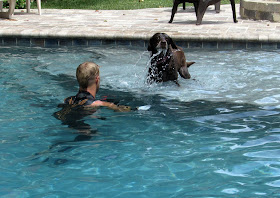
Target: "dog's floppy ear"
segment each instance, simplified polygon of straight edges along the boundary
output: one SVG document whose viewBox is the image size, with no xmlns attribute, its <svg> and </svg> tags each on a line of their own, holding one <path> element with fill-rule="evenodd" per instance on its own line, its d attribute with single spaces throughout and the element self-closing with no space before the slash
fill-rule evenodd
<svg viewBox="0 0 280 198">
<path fill-rule="evenodd" d="M 170 43 L 173 49 L 178 49 L 174 42 L 173 42 L 172 38 L 169 37 L 169 43 L 170 41 L 169 45 Z"/>
<path fill-rule="evenodd" d="M 151 52 L 153 53 L 151 54 L 156 54 L 158 52 L 155 46 L 153 46 L 153 41 L 154 43 L 153 39 L 150 39 L 150 40 L 147 50 Z"/>
<path fill-rule="evenodd" d="M 152 46 L 150 45 L 152 44 L 149 44 L 147 50 L 151 52 L 152 54 L 156 54 L 158 52 L 156 48 Z"/>
<path fill-rule="evenodd" d="M 154 36 L 150 38 L 147 50 L 150 51 L 154 52 L 155 50 L 155 46 L 153 46 L 155 42 L 155 37 L 154 39 L 155 35 L 154 34 Z"/>
<path fill-rule="evenodd" d="M 153 49 L 150 43 L 149 44 L 147 50 L 149 51 L 153 51 Z"/>
</svg>

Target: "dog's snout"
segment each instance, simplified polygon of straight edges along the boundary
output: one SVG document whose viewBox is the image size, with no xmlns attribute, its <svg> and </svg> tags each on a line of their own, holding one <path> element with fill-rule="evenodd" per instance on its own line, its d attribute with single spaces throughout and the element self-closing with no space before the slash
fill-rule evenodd
<svg viewBox="0 0 280 198">
<path fill-rule="evenodd" d="M 160 44 L 161 48 L 162 48 L 166 49 L 167 47 L 167 42 L 165 41 L 161 41 Z"/>
</svg>

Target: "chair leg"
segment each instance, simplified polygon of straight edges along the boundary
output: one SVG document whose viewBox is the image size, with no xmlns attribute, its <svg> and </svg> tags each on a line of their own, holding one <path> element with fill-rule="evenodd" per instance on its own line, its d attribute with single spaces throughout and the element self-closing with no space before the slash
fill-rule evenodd
<svg viewBox="0 0 280 198">
<path fill-rule="evenodd" d="M 41 14 L 41 0 L 36 0 L 37 2 L 37 6 L 39 14 L 40 16 Z M 27 8 L 27 13 L 30 13 L 30 4 L 31 6 L 30 0 L 26 0 L 26 8 L 27 6 L 26 10 Z"/>
<path fill-rule="evenodd" d="M 27 13 L 30 13 L 30 0 L 26 0 L 26 9 Z"/>
<path fill-rule="evenodd" d="M 230 0 L 231 2 L 232 11 L 233 15 L 233 19 L 234 23 L 237 23 L 238 21 L 236 18 L 236 12 L 235 5 L 235 1 L 234 0 Z"/>
<path fill-rule="evenodd" d="M 37 2 L 37 4 L 39 15 L 41 15 L 41 0 L 36 0 Z"/>
<path fill-rule="evenodd" d="M 3 6 L 3 1 L 0 1 L 0 12 L 2 12 Z"/>
<path fill-rule="evenodd" d="M 197 14 L 197 20 L 196 25 L 200 25 L 202 21 L 202 19 L 205 13 L 208 6 L 207 1 L 206 3 L 202 1 L 199 3 Z"/>
<path fill-rule="evenodd" d="M 11 17 L 14 13 L 15 8 L 16 4 L 16 0 L 9 0 L 9 9 L 8 14 L 9 12 L 9 18 L 11 18 Z"/>
<path fill-rule="evenodd" d="M 2 12 L 2 9 L 0 13 L 0 18 L 11 19 L 13 14 L 14 14 L 15 7 L 16 3 L 16 0 L 8 0 L 9 6 L 9 8 L 8 12 Z M 4 1 L 0 1 L 0 3 L 2 2 Z"/>
<path fill-rule="evenodd" d="M 215 9 L 216 13 L 220 13 L 220 6 L 221 2 L 220 1 L 215 4 Z"/>
<path fill-rule="evenodd" d="M 169 23 L 172 23 L 173 21 L 173 17 L 174 19 L 175 14 L 177 11 L 177 10 L 179 3 L 178 1 L 174 1 L 172 11 L 171 13 L 171 17 Z"/>
</svg>

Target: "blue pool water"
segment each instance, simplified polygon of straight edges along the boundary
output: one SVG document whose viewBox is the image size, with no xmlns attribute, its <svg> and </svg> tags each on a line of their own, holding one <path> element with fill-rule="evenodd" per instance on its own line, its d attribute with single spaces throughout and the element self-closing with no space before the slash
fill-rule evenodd
<svg viewBox="0 0 280 198">
<path fill-rule="evenodd" d="M 0 92 L 1 96 L 0 111 L 0 132 L 1 136 L 0 149 L 0 197 L 148 197 L 280 197 L 280 86 L 279 51 L 216 51 L 186 50 L 187 60 L 196 62 L 189 70 L 192 76 L 191 80 L 179 79 L 181 88 L 172 83 L 153 85 L 145 85 L 145 79 L 149 54 L 142 49 L 114 46 L 103 46 L 88 48 L 42 48 L 0 47 Z M 54 112 L 61 110 L 57 106 L 67 96 L 74 95 L 78 89 L 75 77 L 75 68 L 84 61 L 93 61 L 101 65 L 101 88 L 97 97 L 110 99 L 116 102 L 134 107 L 150 105 L 150 109 L 126 113 L 114 112 L 104 108 L 81 119 L 74 128 L 53 117 Z M 92 132 L 91 136 L 85 136 L 78 133 L 78 129 L 86 126 Z"/>
</svg>

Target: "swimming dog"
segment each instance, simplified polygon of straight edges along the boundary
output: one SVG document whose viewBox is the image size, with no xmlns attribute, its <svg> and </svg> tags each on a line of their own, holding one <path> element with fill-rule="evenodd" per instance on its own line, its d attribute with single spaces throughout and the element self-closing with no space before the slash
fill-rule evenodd
<svg viewBox="0 0 280 198">
<path fill-rule="evenodd" d="M 186 62 L 186 57 L 185 57 L 183 49 L 174 43 L 171 37 L 164 33 L 156 33 L 151 37 L 149 42 L 148 49 L 151 53 L 151 57 L 150 64 L 148 71 L 147 81 L 148 83 L 159 82 L 174 81 L 178 86 L 179 84 L 177 80 L 178 78 L 178 72 L 182 78 L 188 79 L 192 78 L 188 71 L 188 67 L 189 67 L 196 62 Z"/>
</svg>

